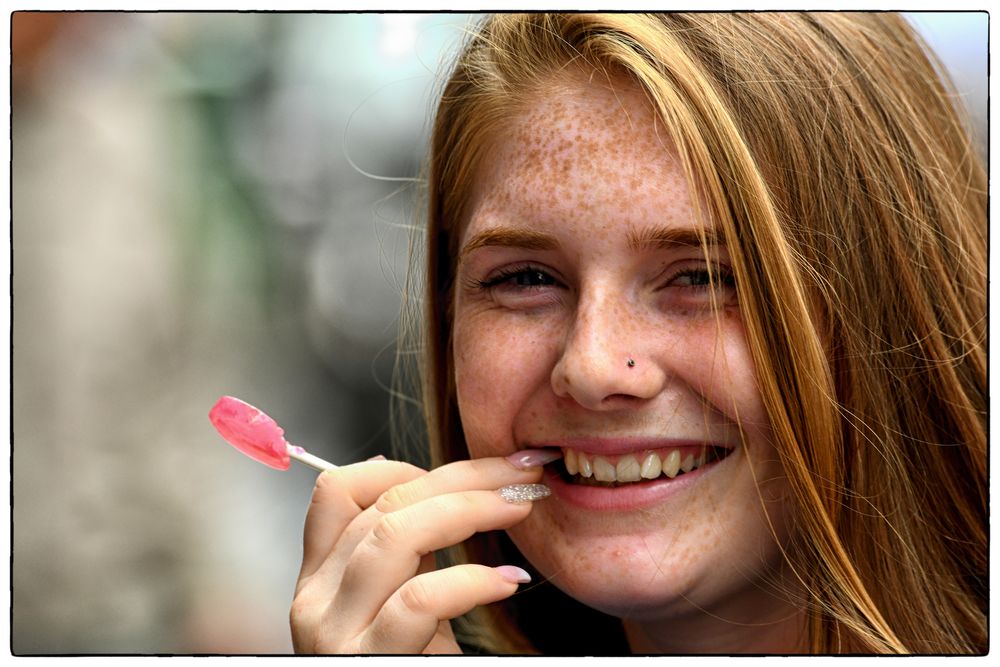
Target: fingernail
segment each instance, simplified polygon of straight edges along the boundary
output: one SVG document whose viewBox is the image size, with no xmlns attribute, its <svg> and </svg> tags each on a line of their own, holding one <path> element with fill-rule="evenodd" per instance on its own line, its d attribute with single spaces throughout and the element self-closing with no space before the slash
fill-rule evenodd
<svg viewBox="0 0 1000 667">
<path fill-rule="evenodd" d="M 551 495 L 550 488 L 542 484 L 514 484 L 499 488 L 498 492 L 505 501 L 512 504 L 525 503 L 545 498 Z"/>
<path fill-rule="evenodd" d="M 522 469 L 541 466 L 563 457 L 560 450 L 551 448 L 546 449 L 529 449 L 516 452 L 506 457 L 506 460 L 516 467 Z"/>
<path fill-rule="evenodd" d="M 520 584 L 529 583 L 531 580 L 530 574 L 520 567 L 508 565 L 502 565 L 494 568 L 501 576 L 507 582 Z"/>
<path fill-rule="evenodd" d="M 379 454 L 366 459 L 366 461 L 373 461 L 386 460 L 386 456 Z"/>
</svg>

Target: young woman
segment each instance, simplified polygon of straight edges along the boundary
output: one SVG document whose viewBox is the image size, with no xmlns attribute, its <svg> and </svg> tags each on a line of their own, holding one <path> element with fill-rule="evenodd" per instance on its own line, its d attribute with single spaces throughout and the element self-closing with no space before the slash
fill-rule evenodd
<svg viewBox="0 0 1000 667">
<path fill-rule="evenodd" d="M 465 649 L 504 653 L 977 653 L 986 651 L 986 190 L 984 169 L 933 62 L 904 20 L 892 14 L 731 13 L 680 15 L 501 15 L 486 19 L 462 51 L 437 108 L 428 178 L 425 404 L 435 467 L 429 472 L 395 461 L 370 461 L 320 475 L 307 517 L 302 570 L 291 617 L 296 650 L 303 652 L 458 652 L 450 620 L 474 610 L 460 634 Z M 432 554 L 452 546 L 458 554 L 452 567 L 436 567 Z"/>
</svg>

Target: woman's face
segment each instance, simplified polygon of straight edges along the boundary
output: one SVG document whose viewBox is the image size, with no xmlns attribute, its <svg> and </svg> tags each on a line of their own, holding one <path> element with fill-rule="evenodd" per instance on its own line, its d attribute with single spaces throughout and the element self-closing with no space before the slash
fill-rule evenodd
<svg viewBox="0 0 1000 667">
<path fill-rule="evenodd" d="M 581 602 L 617 616 L 649 619 L 677 617 L 696 609 L 758 619 L 775 594 L 760 579 L 780 558 L 768 517 L 782 536 L 785 481 L 775 455 L 741 320 L 726 247 L 710 221 L 696 219 L 690 188 L 645 97 L 626 83 L 614 86 L 569 78 L 510 121 L 480 171 L 469 218 L 462 232 L 454 302 L 454 368 L 462 424 L 472 457 L 502 456 L 527 448 L 561 448 L 568 459 L 546 466 L 544 481 L 553 489 L 553 497 L 536 503 L 529 518 L 508 533 L 540 573 Z M 707 256 L 699 240 L 700 232 L 708 237 Z M 709 265 L 716 270 L 714 285 L 708 282 Z"/>
</svg>

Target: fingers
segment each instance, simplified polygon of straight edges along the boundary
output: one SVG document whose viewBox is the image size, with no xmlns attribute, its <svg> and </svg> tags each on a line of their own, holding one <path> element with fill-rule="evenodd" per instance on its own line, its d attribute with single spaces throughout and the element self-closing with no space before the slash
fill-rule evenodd
<svg viewBox="0 0 1000 667">
<path fill-rule="evenodd" d="M 530 581 L 530 577 L 522 569 L 511 566 L 492 568 L 480 565 L 461 565 L 420 575 L 411 579 L 395 592 L 380 611 L 362 640 L 360 649 L 365 653 L 393 652 L 398 653 L 419 653 L 432 641 L 441 621 L 446 621 L 468 612 L 477 606 L 494 602 L 507 598 L 517 590 L 518 584 Z"/>
<path fill-rule="evenodd" d="M 341 629 L 358 632 L 375 618 L 383 604 L 417 572 L 421 556 L 465 540 L 477 532 L 507 528 L 523 520 L 531 510 L 531 503 L 508 504 L 496 491 L 477 490 L 436 496 L 389 514 L 380 516 L 370 533 L 358 544 L 345 568 L 338 593 L 330 609 Z"/>
<path fill-rule="evenodd" d="M 299 579 L 310 576 L 320 567 L 349 523 L 366 508 L 373 504 L 386 489 L 409 481 L 426 473 L 422 469 L 405 463 L 394 461 L 368 461 L 332 469 L 318 476 L 305 522 L 303 560 Z"/>
<path fill-rule="evenodd" d="M 539 452 L 533 459 L 534 465 L 526 467 L 516 465 L 503 458 L 485 458 L 454 462 L 435 469 L 404 484 L 394 487 L 377 499 L 376 507 L 380 512 L 389 513 L 436 495 L 476 489 L 495 489 L 508 484 L 537 482 L 541 479 L 542 471 L 541 465 L 561 457 L 557 449 L 543 453 Z"/>
<path fill-rule="evenodd" d="M 339 468 L 319 475 L 306 520 L 303 561 L 290 616 L 296 651 L 317 652 L 371 651 L 414 652 L 431 646 L 457 648 L 445 621 L 480 605 L 511 595 L 517 584 L 490 568 L 448 570 L 450 576 L 433 571 L 433 551 L 463 542 L 477 532 L 509 528 L 529 515 L 533 498 L 522 489 L 503 497 L 498 489 L 541 481 L 542 465 L 562 456 L 557 450 L 525 450 L 509 457 L 455 462 L 430 472 L 396 461 L 369 461 Z M 402 624 L 392 620 L 410 609 L 420 609 L 419 615 Z M 428 590 L 441 576 L 442 589 Z M 371 642 L 371 647 L 358 647 L 361 641 Z M 383 629 L 372 627 L 377 618 Z"/>
</svg>

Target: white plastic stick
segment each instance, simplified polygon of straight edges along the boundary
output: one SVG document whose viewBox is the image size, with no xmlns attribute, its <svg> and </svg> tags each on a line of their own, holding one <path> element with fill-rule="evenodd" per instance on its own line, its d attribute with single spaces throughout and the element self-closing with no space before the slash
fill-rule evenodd
<svg viewBox="0 0 1000 667">
<path fill-rule="evenodd" d="M 337 466 L 311 454 L 301 447 L 286 443 L 286 450 L 290 458 L 292 458 L 321 472 L 330 469 L 336 468 Z"/>
</svg>

